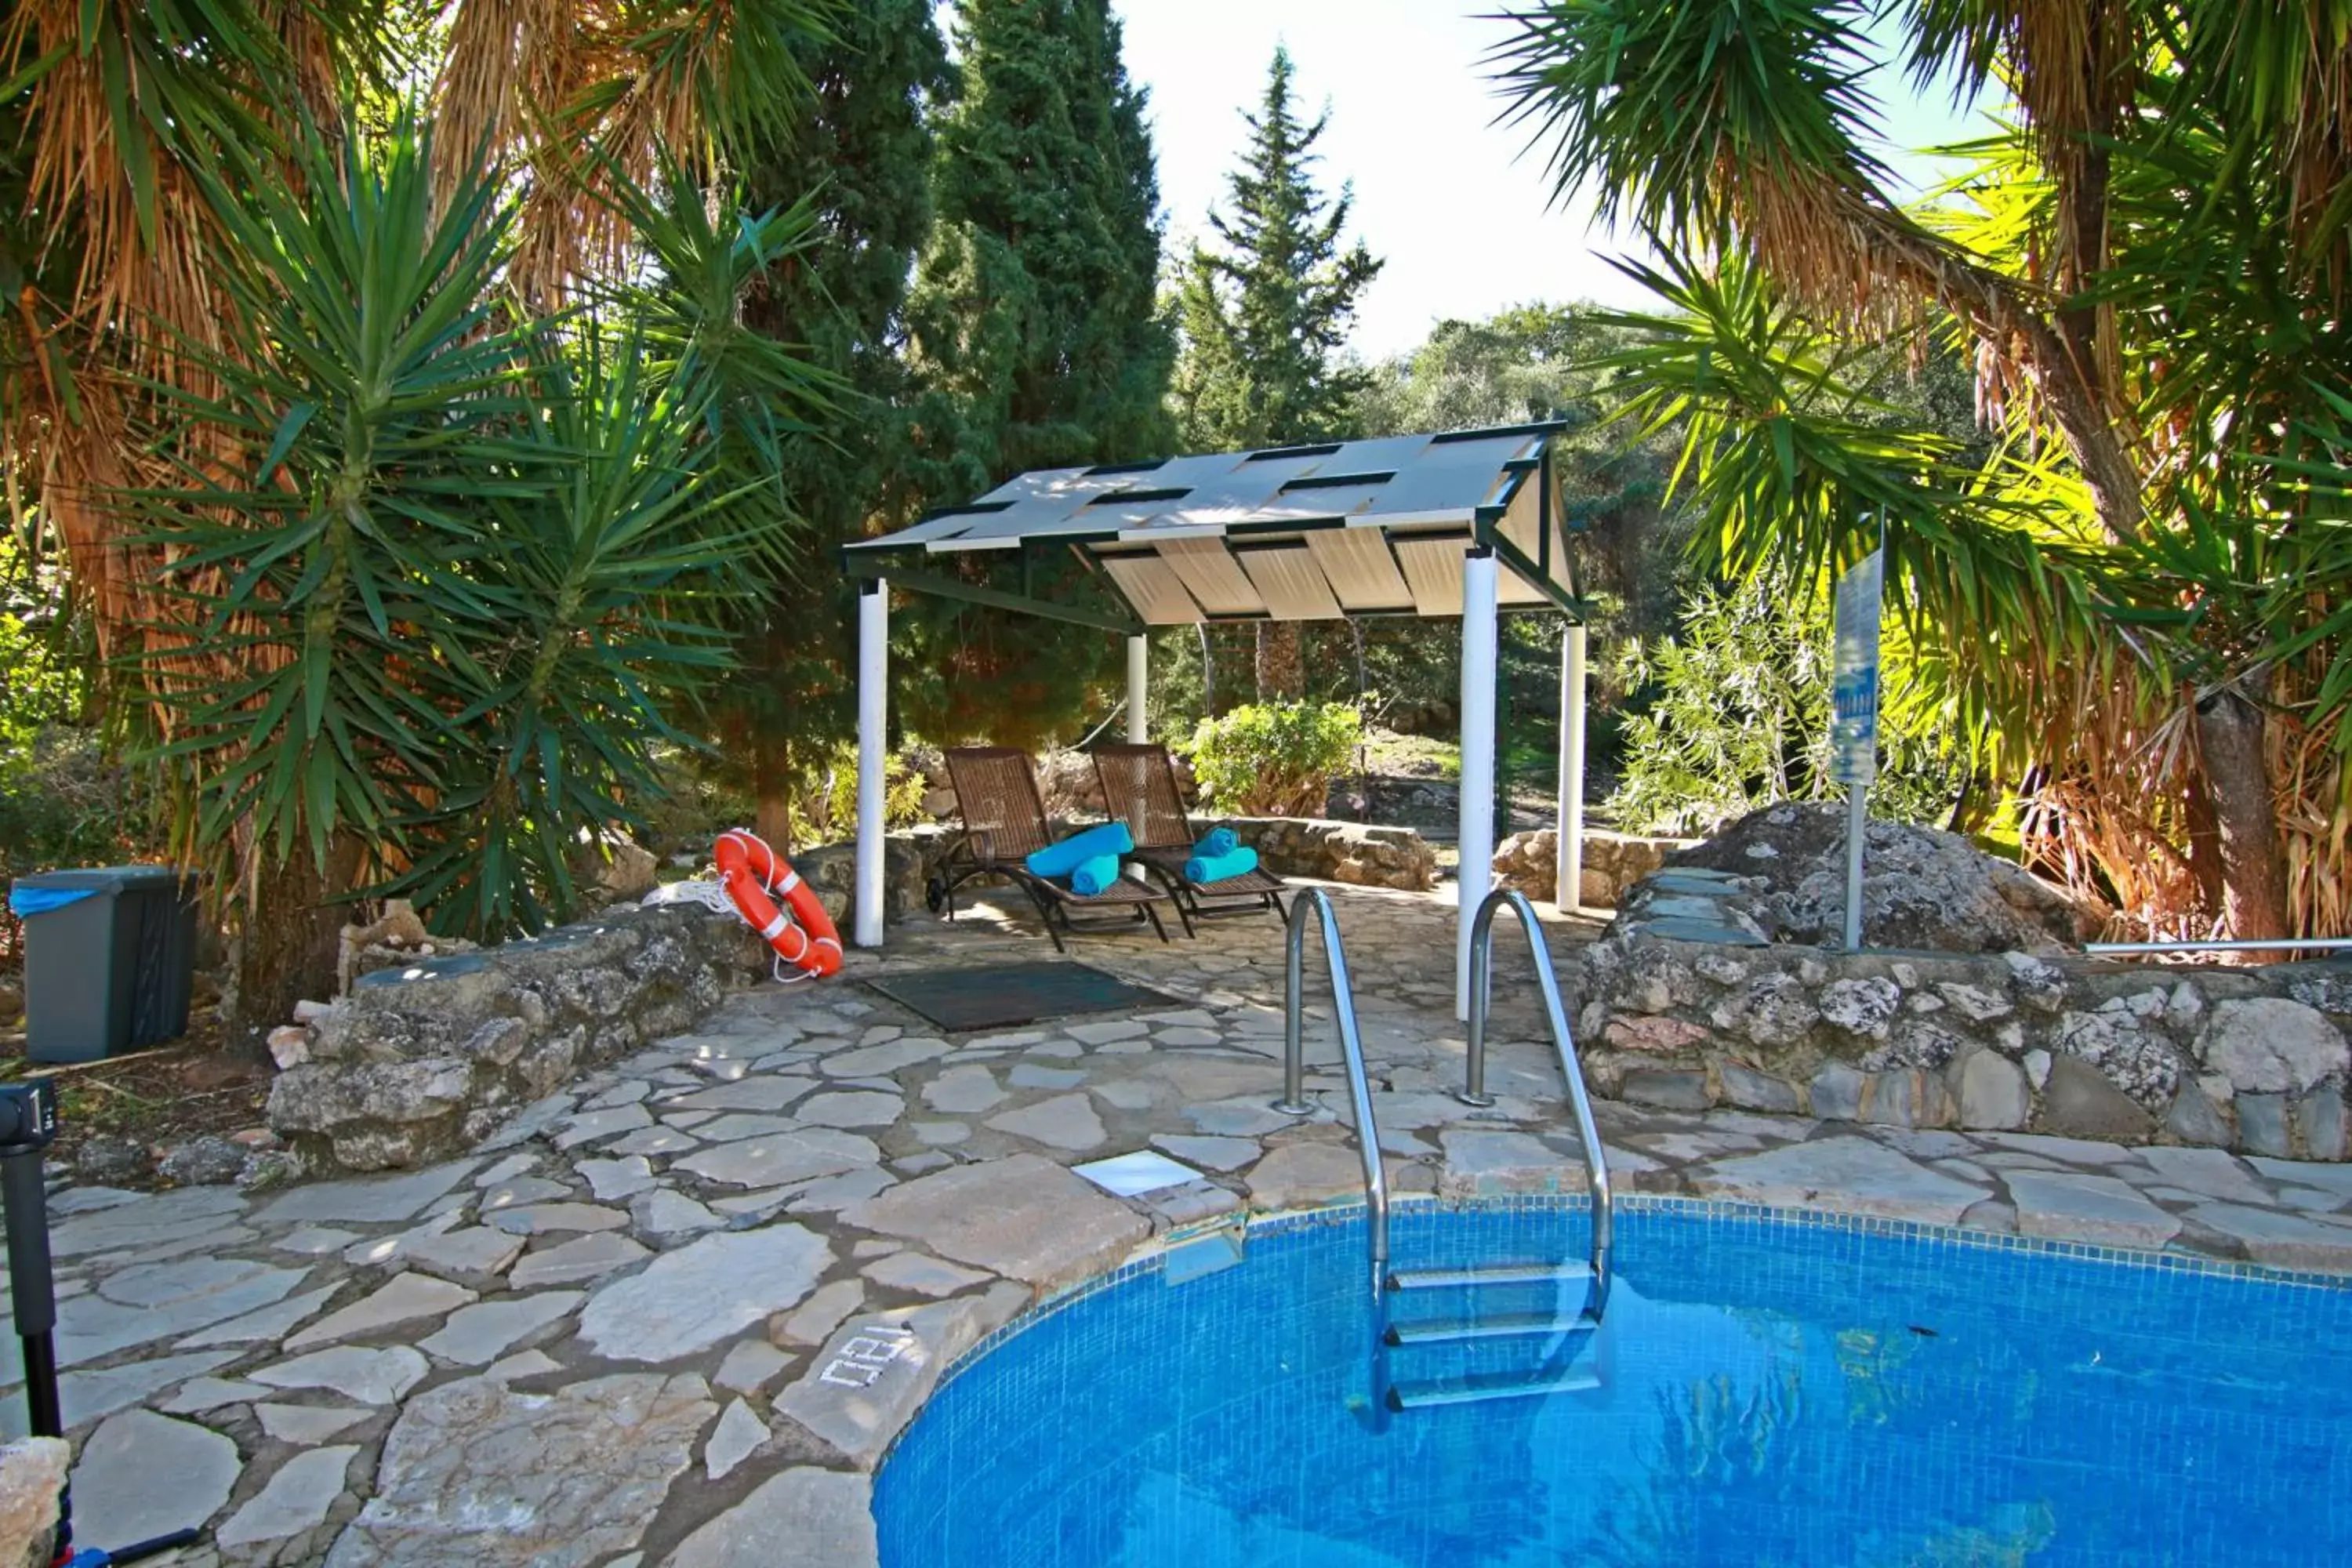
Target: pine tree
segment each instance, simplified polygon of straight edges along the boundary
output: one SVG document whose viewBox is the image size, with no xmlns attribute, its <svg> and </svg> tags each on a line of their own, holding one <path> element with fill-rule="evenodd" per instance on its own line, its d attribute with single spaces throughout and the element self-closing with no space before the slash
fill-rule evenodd
<svg viewBox="0 0 2352 1568">
<path fill-rule="evenodd" d="M 953 506 L 1030 468 L 1134 460 L 1165 454 L 1173 439 L 1164 404 L 1174 339 L 1156 298 L 1161 236 L 1156 167 L 1144 115 L 1145 93 L 1124 72 L 1119 26 L 1106 0 L 970 0 L 960 8 L 956 37 L 962 75 L 960 102 L 940 126 L 935 187 L 939 224 L 918 272 L 912 313 L 918 371 L 925 388 L 913 434 L 924 504 Z M 1030 744 L 1066 729 L 1112 667 L 1116 644 L 1099 631 L 921 596 L 900 605 L 895 618 L 901 667 L 919 673 L 896 694 L 909 726 L 936 738 L 982 737 Z M 1076 590 L 1048 574 L 1029 584 L 1042 595 Z M 976 574 L 991 563 L 964 563 Z"/>
<path fill-rule="evenodd" d="M 1314 184 L 1315 146 L 1328 125 L 1328 113 L 1303 124 L 1293 108 L 1293 65 L 1286 48 L 1276 47 L 1259 112 L 1245 115 L 1250 142 L 1229 183 L 1231 214 L 1212 213 L 1210 222 L 1219 247 L 1193 246 L 1181 287 L 1179 308 L 1183 346 L 1173 385 L 1181 436 L 1190 450 L 1224 450 L 1330 438 L 1345 435 L 1365 375 L 1339 357 L 1361 295 L 1381 268 L 1360 239 L 1343 251 L 1340 239 L 1353 202 L 1350 186 L 1328 199 Z M 1260 699 L 1299 696 L 1306 685 L 1296 626 L 1268 623 L 1258 628 L 1257 670 Z"/>
<path fill-rule="evenodd" d="M 780 846 L 790 843 L 789 805 L 820 796 L 825 767 L 855 735 L 854 587 L 838 572 L 837 546 L 899 515 L 911 384 L 902 354 L 909 270 L 931 226 L 932 106 L 950 92 L 954 79 L 929 0 L 855 0 L 838 17 L 834 39 L 807 66 L 817 97 L 795 140 L 746 171 L 750 205 L 761 208 L 817 192 L 824 240 L 802 268 L 773 270 L 742 306 L 746 327 L 799 345 L 845 384 L 826 429 L 786 448 L 785 497 L 807 521 L 738 652 L 743 665 L 711 717 L 724 759 L 718 773 L 758 800 L 758 829 Z"/>
</svg>

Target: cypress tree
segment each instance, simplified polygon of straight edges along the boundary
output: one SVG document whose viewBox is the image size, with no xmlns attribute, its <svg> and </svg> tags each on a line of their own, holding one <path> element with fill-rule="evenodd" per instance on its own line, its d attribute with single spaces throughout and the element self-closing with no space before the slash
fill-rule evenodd
<svg viewBox="0 0 2352 1568">
<path fill-rule="evenodd" d="M 967 0 L 958 14 L 961 100 L 940 125 L 934 186 L 939 225 L 919 268 L 911 313 L 922 395 L 914 436 L 923 501 L 952 506 L 1027 469 L 1140 459 L 1166 453 L 1173 436 L 1164 405 L 1174 339 L 1156 299 L 1160 238 L 1157 175 L 1140 89 L 1126 77 L 1119 26 L 1106 0 Z M 1057 732 L 1107 671 L 1116 645 L 1100 632 L 920 596 L 898 614 L 903 666 L 920 672 L 898 695 L 908 723 L 927 734 L 1030 742 Z M 1032 584 L 1041 595 L 1071 589 L 1049 573 Z"/>
<path fill-rule="evenodd" d="M 741 308 L 747 327 L 794 344 L 845 384 L 824 432 L 797 438 L 784 452 L 784 492 L 809 526 L 793 535 L 761 615 L 738 648 L 743 665 L 711 719 L 722 744 L 721 777 L 756 797 L 760 831 L 780 846 L 789 842 L 788 803 L 813 797 L 836 752 L 855 736 L 854 586 L 840 576 L 837 546 L 899 516 L 911 384 L 902 354 L 909 270 L 931 226 L 932 106 L 952 90 L 953 76 L 929 0 L 854 0 L 837 16 L 834 38 L 806 65 L 817 95 L 795 138 L 745 171 L 749 206 L 782 205 L 816 192 L 822 242 L 796 266 L 772 268 Z"/>
<path fill-rule="evenodd" d="M 1250 142 L 1229 183 L 1230 213 L 1210 215 L 1216 247 L 1194 244 L 1181 282 L 1178 307 L 1184 344 L 1173 386 L 1182 439 L 1189 449 L 1221 450 L 1328 439 L 1350 433 L 1352 406 L 1366 383 L 1364 373 L 1339 358 L 1361 294 L 1381 268 L 1360 240 L 1342 250 L 1340 237 L 1351 208 L 1350 188 L 1329 199 L 1317 190 L 1312 170 L 1328 114 L 1303 124 L 1293 107 L 1293 65 L 1286 48 L 1276 47 L 1258 113 L 1245 115 Z M 1258 627 L 1257 674 L 1261 699 L 1299 696 L 1305 685 L 1297 626 L 1268 623 Z"/>
</svg>

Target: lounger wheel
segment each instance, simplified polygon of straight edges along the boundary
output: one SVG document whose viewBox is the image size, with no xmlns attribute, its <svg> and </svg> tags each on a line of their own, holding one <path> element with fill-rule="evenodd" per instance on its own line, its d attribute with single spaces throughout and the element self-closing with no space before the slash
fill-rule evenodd
<svg viewBox="0 0 2352 1568">
<path fill-rule="evenodd" d="M 940 913 L 945 906 L 947 899 L 947 887 L 944 878 L 935 876 L 928 879 L 925 889 L 925 903 L 929 911 L 934 914 Z"/>
</svg>

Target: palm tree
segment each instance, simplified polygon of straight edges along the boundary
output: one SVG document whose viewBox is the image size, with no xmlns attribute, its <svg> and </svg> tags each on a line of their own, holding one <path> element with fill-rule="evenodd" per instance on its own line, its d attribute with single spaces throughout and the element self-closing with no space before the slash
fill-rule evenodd
<svg viewBox="0 0 2352 1568">
<path fill-rule="evenodd" d="M 1560 193 L 1588 187 L 1673 258 L 1651 278 L 1683 314 L 1635 355 L 1659 409 L 1692 411 L 1690 468 L 1727 559 L 1822 564 L 1860 552 L 1883 521 L 1898 590 L 1951 693 L 2034 796 L 2043 846 L 2152 923 L 2178 929 L 2205 920 L 2248 939 L 2342 925 L 2352 732 L 2352 617 L 2346 616 L 2346 457 L 2352 435 L 2344 304 L 2352 279 L 2352 4 L 2326 0 L 2264 7 L 2191 0 L 1887 0 L 1914 79 L 2014 97 L 2014 121 L 1970 149 L 1975 166 L 1940 209 L 1906 210 L 1870 151 L 1868 6 L 1853 0 L 1561 0 L 1525 13 L 1497 63 L 1517 112 L 1547 148 Z M 1963 472 L 1938 442 L 1868 416 L 1844 351 L 1858 341 L 1941 331 L 1965 344 L 2009 451 L 1980 472 Z"/>
<path fill-rule="evenodd" d="M 0 12 L 0 195 L 14 202 L 0 259 L 12 296 L 0 340 L 0 466 L 68 554 L 96 621 L 119 708 L 173 786 L 182 854 L 208 868 L 243 936 L 236 994 L 244 1022 L 267 1026 L 331 976 L 339 902 L 365 885 L 437 900 L 436 925 L 495 937 L 569 907 L 568 854 L 651 784 L 645 747 L 666 733 L 661 708 L 725 661 L 711 623 L 712 560 L 759 545 L 785 510 L 741 493 L 787 409 L 816 390 L 789 353 L 730 331 L 735 290 L 806 237 L 806 212 L 740 215 L 724 199 L 724 170 L 789 125 L 808 94 L 799 54 L 827 27 L 832 0 L 627 0 L 601 5 L 465 0 L 446 10 L 369 0 L 16 0 Z"/>
</svg>

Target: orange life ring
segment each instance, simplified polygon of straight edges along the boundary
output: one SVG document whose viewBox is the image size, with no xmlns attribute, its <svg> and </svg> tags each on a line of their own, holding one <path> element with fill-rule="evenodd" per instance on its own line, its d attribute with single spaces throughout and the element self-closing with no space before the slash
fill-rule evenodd
<svg viewBox="0 0 2352 1568">
<path fill-rule="evenodd" d="M 843 964 L 843 951 L 835 925 L 813 890 L 765 841 L 747 830 L 731 829 L 719 837 L 714 854 L 724 890 L 737 910 L 783 961 L 796 965 L 814 978 L 836 973 Z M 782 895 L 786 908 L 780 908 L 770 894 Z"/>
</svg>

